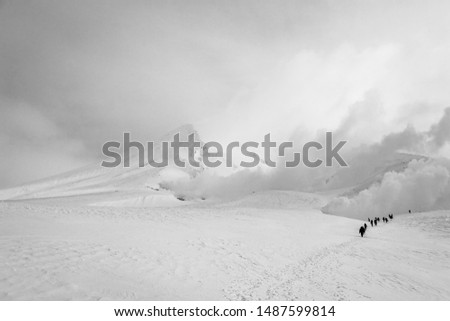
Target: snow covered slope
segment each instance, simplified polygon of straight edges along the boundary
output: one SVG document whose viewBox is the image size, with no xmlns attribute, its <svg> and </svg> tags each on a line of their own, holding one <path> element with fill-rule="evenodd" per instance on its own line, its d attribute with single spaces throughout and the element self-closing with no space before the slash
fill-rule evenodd
<svg viewBox="0 0 450 321">
<path fill-rule="evenodd" d="M 295 191 L 285 191 L 269 190 L 267 191 L 255 192 L 251 194 L 234 201 L 224 203 L 218 206 L 227 207 L 253 208 L 266 209 L 289 209 L 293 210 L 306 209 L 319 209 L 325 205 L 330 198 L 322 195 Z"/>
<path fill-rule="evenodd" d="M 310 203 L 315 207 L 314 197 L 306 194 L 280 193 L 257 195 L 227 204 L 200 203 L 181 207 L 152 208 L 94 207 L 67 206 L 65 202 L 47 204 L 42 200 L 38 202 L 10 201 L 0 203 L 0 300 L 70 300 L 191 300 L 196 299 L 217 300 L 450 300 L 450 211 L 405 215 L 396 215 L 393 221 L 368 230 L 366 237 L 362 238 L 356 233 L 362 221 L 323 214 L 318 210 L 307 208 Z M 279 199 L 288 200 L 296 207 L 277 206 Z M 272 205 L 263 209 L 256 200 Z"/>
</svg>

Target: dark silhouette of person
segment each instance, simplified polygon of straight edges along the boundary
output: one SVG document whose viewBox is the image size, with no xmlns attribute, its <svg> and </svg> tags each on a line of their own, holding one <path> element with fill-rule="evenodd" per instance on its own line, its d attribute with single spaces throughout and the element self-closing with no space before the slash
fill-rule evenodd
<svg viewBox="0 0 450 321">
<path fill-rule="evenodd" d="M 374 223 L 372 219 L 370 222 L 370 223 L 373 228 L 373 226 Z"/>
<path fill-rule="evenodd" d="M 364 223 L 364 229 L 367 230 L 367 225 L 368 224 Z"/>
<path fill-rule="evenodd" d="M 375 226 L 377 226 L 377 220 L 374 221 Z"/>
<path fill-rule="evenodd" d="M 409 213 L 411 213 L 411 210 L 409 210 Z"/>
<path fill-rule="evenodd" d="M 365 233 L 365 229 L 364 226 L 361 226 L 359 230 L 359 232 L 361 236 L 362 237 L 363 237 Z"/>
</svg>

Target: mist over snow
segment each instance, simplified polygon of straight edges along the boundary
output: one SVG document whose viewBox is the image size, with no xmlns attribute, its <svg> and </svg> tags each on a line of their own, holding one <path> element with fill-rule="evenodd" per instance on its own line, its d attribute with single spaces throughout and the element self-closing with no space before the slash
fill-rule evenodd
<svg viewBox="0 0 450 321">
<path fill-rule="evenodd" d="M 446 108 L 443 117 L 427 131 L 419 132 L 409 125 L 404 131 L 388 135 L 379 143 L 366 147 L 360 148 L 352 157 L 350 163 L 353 167 L 341 170 L 341 175 L 337 174 L 339 183 L 334 186 L 357 186 L 350 195 L 338 197 L 323 208 L 323 212 L 358 218 L 372 217 L 378 213 L 404 213 L 409 210 L 418 211 L 426 211 L 440 209 L 450 209 L 449 169 L 450 161 L 439 156 L 442 149 L 449 148 L 446 144 L 450 138 L 448 129 L 450 122 L 450 108 Z M 358 184 L 363 183 L 370 175 L 374 176 L 366 184 L 358 188 Z M 373 169 L 381 169 L 377 176 Z M 430 158 L 430 155 L 437 158 Z"/>
<path fill-rule="evenodd" d="M 349 163 L 349 167 L 330 167 L 308 168 L 301 165 L 295 168 L 286 168 L 282 166 L 275 168 L 268 168 L 263 162 L 256 169 L 234 169 L 229 175 L 220 175 L 210 168 L 194 178 L 187 177 L 164 184 L 176 194 L 191 198 L 210 198 L 229 199 L 263 190 L 294 190 L 308 192 L 320 192 L 342 189 L 341 196 L 336 198 L 322 209 L 327 213 L 358 218 L 386 212 L 404 213 L 411 209 L 415 211 L 424 211 L 440 209 L 450 209 L 449 170 L 450 161 L 446 158 L 438 155 L 447 148 L 450 108 L 446 108 L 441 118 L 424 131 L 418 131 L 411 125 L 406 126 L 403 131 L 392 133 L 382 138 L 380 142 L 360 145 L 355 148 L 345 149 L 344 156 Z M 281 156 L 277 161 L 284 161 Z"/>
<path fill-rule="evenodd" d="M 219 175 L 213 171 L 206 171 L 194 178 L 185 178 L 174 181 L 163 182 L 162 184 L 179 196 L 190 198 L 209 198 L 226 200 L 240 197 L 258 191 L 267 190 L 271 188 L 271 184 L 270 180 L 271 174 L 263 173 L 261 169 L 251 170 L 241 170 L 226 176 Z"/>
<path fill-rule="evenodd" d="M 353 197 L 341 196 L 333 200 L 323 208 L 323 212 L 332 214 L 361 219 L 366 219 L 367 217 L 384 216 L 390 213 L 406 213 L 410 210 L 417 212 L 446 209 L 450 209 L 450 161 L 446 160 L 412 160 L 403 172 L 387 172 L 380 183 L 376 183 L 367 189 L 363 190 Z"/>
</svg>

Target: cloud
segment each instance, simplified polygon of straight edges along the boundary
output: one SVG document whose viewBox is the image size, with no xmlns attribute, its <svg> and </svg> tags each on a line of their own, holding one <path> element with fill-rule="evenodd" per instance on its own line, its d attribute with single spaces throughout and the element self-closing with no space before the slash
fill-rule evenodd
<svg viewBox="0 0 450 321">
<path fill-rule="evenodd" d="M 385 174 L 381 182 L 373 185 L 367 189 L 362 191 L 354 197 L 337 197 L 324 207 L 323 211 L 327 213 L 349 217 L 363 219 L 376 216 L 387 216 L 388 213 L 405 213 L 409 210 L 416 211 L 426 211 L 442 209 L 450 209 L 450 201 L 447 196 L 450 195 L 450 162 L 447 160 L 412 160 L 404 172 L 389 172 Z"/>
<path fill-rule="evenodd" d="M 430 130 L 429 135 L 432 136 L 432 140 L 437 147 L 442 147 L 446 142 L 447 144 L 450 140 L 450 107 L 447 107 L 444 115 L 438 123 L 432 126 Z"/>
<path fill-rule="evenodd" d="M 265 190 L 270 188 L 270 180 L 268 175 L 263 173 L 261 169 L 255 170 L 242 170 L 227 176 L 221 176 L 213 171 L 205 171 L 194 178 L 186 178 L 173 181 L 163 181 L 160 185 L 171 190 L 176 195 L 186 198 L 204 198 L 209 199 L 211 198 L 224 200 L 231 199 L 257 191 Z"/>
<path fill-rule="evenodd" d="M 327 213 L 363 219 L 367 217 L 382 216 L 388 213 L 404 213 L 411 209 L 415 211 L 425 211 L 441 209 L 450 209 L 450 201 L 448 197 L 450 193 L 450 161 L 446 158 L 433 159 L 425 157 L 409 161 L 405 154 L 403 158 L 395 155 L 400 152 L 418 153 L 428 155 L 436 154 L 450 140 L 449 124 L 450 108 L 446 108 L 440 120 L 431 126 L 430 130 L 419 132 L 409 125 L 404 131 L 390 134 L 383 138 L 381 142 L 355 150 L 350 168 L 338 171 L 334 180 L 335 187 L 344 186 L 356 186 L 367 179 L 371 179 L 371 185 L 354 194 L 336 197 L 322 210 Z M 374 172 L 377 168 L 386 171 L 378 182 Z M 406 168 L 402 168 L 401 162 L 408 161 Z M 394 168 L 389 170 L 392 163 Z"/>
<path fill-rule="evenodd" d="M 399 132 L 409 123 L 419 131 L 427 128 L 450 101 L 448 86 L 450 82 L 450 24 L 445 15 L 449 8 L 448 1 L 437 1 L 432 4 L 410 1 L 393 6 L 383 1 L 345 5 L 323 1 L 306 2 L 302 1 L 246 1 L 230 7 L 221 1 L 88 1 L 3 1 L 0 10 L 0 108 L 5 108 L 5 122 L 13 116 L 6 106 L 24 104 L 35 111 L 37 121 L 66 140 L 66 144 L 56 142 L 52 151 L 65 153 L 68 163 L 78 164 L 77 152 L 66 152 L 62 145 L 82 144 L 88 159 L 99 158 L 103 142 L 121 137 L 124 131 L 131 131 L 134 138 L 145 141 L 151 140 L 184 123 L 193 123 L 205 140 L 259 140 L 270 131 L 279 139 L 312 140 L 322 128 L 334 130 L 339 128 L 342 136 L 355 146 L 373 143 L 392 132 Z M 34 117 L 31 112 L 9 129 L 8 139 L 18 140 Z M 8 144 L 0 159 L 16 169 L 7 171 L 27 172 L 22 163 L 11 160 L 14 153 Z M 30 179 L 56 173 L 59 167 L 55 165 L 55 171 L 47 170 L 31 175 Z M 9 184 L 21 183 L 10 177 Z"/>
<path fill-rule="evenodd" d="M 40 113 L 38 108 L 8 100 L 0 100 L 0 150 L 2 151 L 0 159 L 0 187 L 4 187 L 21 184 L 29 181 L 39 179 L 85 165 L 92 158 L 86 153 L 86 149 L 82 141 L 68 137 L 64 133 L 64 131 L 53 122 Z"/>
<path fill-rule="evenodd" d="M 302 50 L 287 59 L 278 62 L 275 69 L 268 73 L 255 85 L 240 92 L 228 106 L 226 112 L 218 114 L 216 118 L 211 118 L 204 124 L 199 124 L 201 132 L 205 132 L 207 136 L 219 140 L 247 139 L 258 140 L 269 132 L 280 139 L 287 139 L 292 135 L 293 131 L 300 127 L 310 135 L 322 128 L 333 129 L 337 127 L 349 107 L 363 98 L 388 76 L 391 65 L 402 51 L 397 46 L 388 44 L 362 50 L 350 45 L 341 45 L 328 52 L 320 52 L 312 50 Z"/>
</svg>

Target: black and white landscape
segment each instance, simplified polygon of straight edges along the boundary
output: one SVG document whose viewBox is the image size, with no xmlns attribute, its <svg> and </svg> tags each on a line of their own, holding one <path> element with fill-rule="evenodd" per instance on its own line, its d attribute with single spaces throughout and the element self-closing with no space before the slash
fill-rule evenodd
<svg viewBox="0 0 450 321">
<path fill-rule="evenodd" d="M 450 300 L 450 46 L 449 1 L 84 1 L 19 1 L 0 1 L 0 300 Z M 185 139 L 192 134 L 200 143 L 261 142 L 269 132 L 276 142 L 292 142 L 299 147 L 312 140 L 324 144 L 325 132 L 333 132 L 335 142 L 346 141 L 341 153 L 348 165 L 287 167 L 278 162 L 274 168 L 263 158 L 250 169 L 239 165 L 246 156 L 235 152 L 232 167 L 176 166 L 171 159 L 167 167 L 139 166 L 139 157 L 133 152 L 130 166 L 101 167 L 103 143 L 122 140 L 125 131 L 142 144 L 170 142 L 176 132 Z M 195 151 L 195 160 L 205 159 L 203 147 Z M 292 153 L 271 156 L 275 160 L 291 159 Z M 367 227 L 362 238 L 358 231 L 365 223 Z M 188 162 L 186 150 L 179 157 Z M 311 158 L 324 156 L 318 151 Z"/>
</svg>

